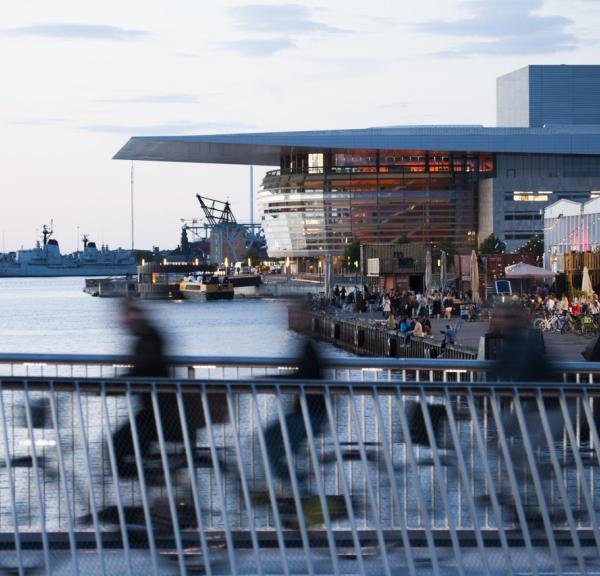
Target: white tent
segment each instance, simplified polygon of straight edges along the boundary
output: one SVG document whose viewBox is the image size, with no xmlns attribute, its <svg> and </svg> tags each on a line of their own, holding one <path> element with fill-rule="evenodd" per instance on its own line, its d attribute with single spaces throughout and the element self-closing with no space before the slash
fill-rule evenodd
<svg viewBox="0 0 600 576">
<path fill-rule="evenodd" d="M 590 298 L 594 292 L 590 276 L 588 267 L 585 265 L 583 269 L 582 286 L 581 290 Z"/>
<path fill-rule="evenodd" d="M 425 269 L 425 294 L 430 295 L 432 291 L 432 260 L 431 251 L 427 249 L 425 261 L 426 262 Z"/>
<path fill-rule="evenodd" d="M 475 250 L 472 251 L 470 262 L 471 276 L 471 283 L 472 297 L 474 302 L 478 302 L 476 301 L 479 300 L 479 274 L 477 256 Z"/>
<path fill-rule="evenodd" d="M 556 276 L 556 274 L 550 270 L 534 266 L 523 262 L 518 263 L 505 267 L 505 275 L 508 280 L 517 279 L 535 279 L 552 278 Z"/>
<path fill-rule="evenodd" d="M 440 287 L 442 291 L 445 290 L 448 281 L 447 274 L 447 256 L 445 251 L 441 251 L 440 258 Z"/>
</svg>

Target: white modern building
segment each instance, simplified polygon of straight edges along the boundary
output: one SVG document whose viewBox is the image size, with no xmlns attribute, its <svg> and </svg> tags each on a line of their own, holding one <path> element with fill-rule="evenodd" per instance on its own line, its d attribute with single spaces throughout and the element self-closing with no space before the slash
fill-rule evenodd
<svg viewBox="0 0 600 576">
<path fill-rule="evenodd" d="M 562 271 L 562 255 L 571 252 L 582 252 L 600 250 L 600 191 L 596 196 L 584 203 L 566 199 L 559 200 L 547 207 L 544 211 L 544 241 L 546 265 L 552 267 L 554 271 Z"/>
</svg>

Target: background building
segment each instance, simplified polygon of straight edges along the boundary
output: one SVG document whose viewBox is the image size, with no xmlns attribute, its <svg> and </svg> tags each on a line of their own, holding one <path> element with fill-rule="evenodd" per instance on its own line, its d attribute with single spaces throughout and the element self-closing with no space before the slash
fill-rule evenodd
<svg viewBox="0 0 600 576">
<path fill-rule="evenodd" d="M 600 249 L 600 196 L 583 203 L 563 199 L 546 208 L 544 212 L 544 246 L 546 263 L 556 271 L 563 272 L 565 263 L 564 255 L 573 252 L 581 253 L 590 251 L 594 252 Z"/>
<path fill-rule="evenodd" d="M 450 241 L 462 252 L 468 252 L 492 232 L 506 243 L 508 251 L 515 250 L 533 235 L 543 235 L 543 208 L 561 199 L 586 200 L 600 190 L 600 66 L 529 66 L 497 79 L 497 127 L 469 126 L 405 126 L 348 130 L 169 137 L 134 137 L 114 157 L 118 159 L 223 163 L 271 166 L 277 168 L 267 173 L 257 198 L 270 256 L 317 257 L 326 253 L 341 255 L 346 245 L 356 237 L 363 243 L 413 242 L 434 244 Z"/>
</svg>

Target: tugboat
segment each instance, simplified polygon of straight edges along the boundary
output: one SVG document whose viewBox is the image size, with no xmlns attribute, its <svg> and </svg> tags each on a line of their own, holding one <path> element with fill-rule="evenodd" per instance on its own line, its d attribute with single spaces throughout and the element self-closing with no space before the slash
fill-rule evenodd
<svg viewBox="0 0 600 576">
<path fill-rule="evenodd" d="M 229 277 L 204 274 L 200 279 L 193 277 L 187 278 L 180 282 L 179 289 L 184 299 L 192 299 L 208 301 L 219 300 L 232 300 L 234 297 L 234 287 Z"/>
<path fill-rule="evenodd" d="M 52 223 L 50 227 L 45 224 L 42 228 L 42 244 L 39 240 L 34 249 L 23 249 L 7 254 L 0 254 L 0 277 L 48 277 L 71 276 L 117 276 L 137 273 L 137 265 L 133 252 L 129 250 L 109 250 L 107 246 L 102 246 L 98 249 L 95 243 L 89 241 L 87 235 L 83 236 L 83 250 L 67 255 L 61 255 L 58 241 L 52 237 L 53 233 Z"/>
</svg>

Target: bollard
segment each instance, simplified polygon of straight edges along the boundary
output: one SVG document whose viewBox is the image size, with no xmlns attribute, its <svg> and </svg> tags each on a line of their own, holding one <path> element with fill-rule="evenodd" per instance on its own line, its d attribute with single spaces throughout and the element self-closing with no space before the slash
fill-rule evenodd
<svg viewBox="0 0 600 576">
<path fill-rule="evenodd" d="M 365 337 L 365 333 L 363 328 L 356 327 L 354 334 L 354 346 L 356 347 L 360 347 L 364 346 Z"/>
<path fill-rule="evenodd" d="M 332 323 L 330 327 L 330 337 L 333 339 L 339 339 L 340 337 L 340 325 L 337 323 Z"/>
<path fill-rule="evenodd" d="M 386 340 L 386 348 L 387 356 L 392 357 L 396 357 L 397 351 L 397 336 L 395 332 L 388 332 Z"/>
</svg>

